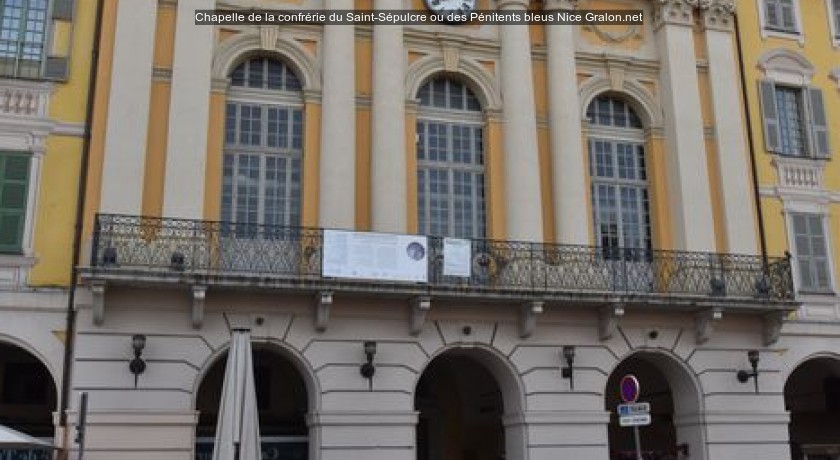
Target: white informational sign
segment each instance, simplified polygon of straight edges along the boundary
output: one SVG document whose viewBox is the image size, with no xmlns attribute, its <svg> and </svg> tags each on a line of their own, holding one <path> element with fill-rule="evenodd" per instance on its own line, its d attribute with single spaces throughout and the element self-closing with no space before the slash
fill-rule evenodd
<svg viewBox="0 0 840 460">
<path fill-rule="evenodd" d="M 651 424 L 651 414 L 637 414 L 635 415 L 621 416 L 619 419 L 619 423 L 621 427 L 642 426 L 646 426 Z"/>
<path fill-rule="evenodd" d="M 471 241 L 466 239 L 444 238 L 444 254 L 443 276 L 471 277 L 471 262 L 472 258 L 471 249 Z"/>
<path fill-rule="evenodd" d="M 650 412 L 650 404 L 646 402 L 641 403 L 621 404 L 617 405 L 617 412 L 619 416 L 627 416 L 641 414 L 646 414 Z"/>
<path fill-rule="evenodd" d="M 428 266 L 428 254 L 427 237 L 418 236 L 332 230 L 324 230 L 322 273 L 324 277 L 394 281 L 427 282 Z"/>
</svg>

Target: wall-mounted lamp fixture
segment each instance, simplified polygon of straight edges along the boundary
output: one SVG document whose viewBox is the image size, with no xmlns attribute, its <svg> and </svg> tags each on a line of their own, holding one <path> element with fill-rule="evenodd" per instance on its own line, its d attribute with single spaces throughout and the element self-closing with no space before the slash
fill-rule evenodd
<svg viewBox="0 0 840 460">
<path fill-rule="evenodd" d="M 737 380 L 742 383 L 747 383 L 751 377 L 754 381 L 755 387 L 755 392 L 759 393 L 758 378 L 759 373 L 758 370 L 758 365 L 760 358 L 758 350 L 750 350 L 748 353 L 748 359 L 752 369 L 751 371 L 743 370 L 739 370 L 737 373 Z"/>
<path fill-rule="evenodd" d="M 573 377 L 574 367 L 574 362 L 576 350 L 574 346 L 567 345 L 562 347 L 562 356 L 565 361 L 566 367 L 561 368 L 561 377 L 570 380 L 570 389 L 574 391 L 574 381 Z"/>
<path fill-rule="evenodd" d="M 369 385 L 370 385 L 372 389 L 372 379 L 375 373 L 375 367 L 373 364 L 374 355 L 376 354 L 377 343 L 374 341 L 365 341 L 363 346 L 364 352 L 366 356 L 366 362 L 360 367 L 360 371 L 361 375 L 369 381 Z"/>
<path fill-rule="evenodd" d="M 134 374 L 135 380 L 135 388 L 137 388 L 139 375 L 143 373 L 146 369 L 146 362 L 141 357 L 144 348 L 146 344 L 146 336 L 141 334 L 135 334 L 132 338 L 132 348 L 133 348 L 135 357 L 129 362 L 129 368 L 132 374 Z"/>
</svg>

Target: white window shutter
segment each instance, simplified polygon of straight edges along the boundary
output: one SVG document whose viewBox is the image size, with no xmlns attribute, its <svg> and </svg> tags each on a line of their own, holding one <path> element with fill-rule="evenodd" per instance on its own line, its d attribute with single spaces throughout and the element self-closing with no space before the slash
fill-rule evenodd
<svg viewBox="0 0 840 460">
<path fill-rule="evenodd" d="M 769 80 L 762 80 L 760 83 L 760 93 L 762 114 L 764 127 L 765 147 L 769 152 L 777 153 L 781 153 L 781 138 L 778 109 L 777 109 L 775 93 L 775 86 L 773 82 Z"/>
<path fill-rule="evenodd" d="M 829 139 L 827 123 L 823 98 L 823 94 L 821 89 L 812 87 L 808 89 L 808 98 L 809 115 L 808 119 L 811 136 L 811 155 L 817 158 L 826 158 L 830 157 Z"/>
</svg>

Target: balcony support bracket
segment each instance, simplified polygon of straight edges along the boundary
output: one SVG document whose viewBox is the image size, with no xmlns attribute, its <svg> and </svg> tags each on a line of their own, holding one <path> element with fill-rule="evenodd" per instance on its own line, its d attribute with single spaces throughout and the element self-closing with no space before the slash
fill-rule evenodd
<svg viewBox="0 0 840 460">
<path fill-rule="evenodd" d="M 431 307 L 431 298 L 427 296 L 420 296 L 411 299 L 410 304 L 409 331 L 412 336 L 417 336 L 421 333 L 425 323 L 427 315 Z"/>
<path fill-rule="evenodd" d="M 769 346 L 774 344 L 778 341 L 784 321 L 787 315 L 785 312 L 773 312 L 764 316 L 763 333 L 763 337 L 765 346 Z"/>
<path fill-rule="evenodd" d="M 605 341 L 611 338 L 614 334 L 618 326 L 619 319 L 624 315 L 624 305 L 618 302 L 615 302 L 603 308 L 599 311 L 599 336 L 600 340 Z"/>
<path fill-rule="evenodd" d="M 710 339 L 714 329 L 714 323 L 723 317 L 723 310 L 720 308 L 711 308 L 697 313 L 695 316 L 695 328 L 696 342 L 698 345 L 706 342 Z"/>
<path fill-rule="evenodd" d="M 96 326 L 100 326 L 104 323 L 105 309 L 105 299 L 106 283 L 103 281 L 94 281 L 91 286 L 92 298 L 92 310 L 93 322 Z"/>
<path fill-rule="evenodd" d="M 520 306 L 519 329 L 519 334 L 520 338 L 529 338 L 533 333 L 536 327 L 537 319 L 538 315 L 542 314 L 544 307 L 544 301 L 532 301 Z"/>
<path fill-rule="evenodd" d="M 200 329 L 203 325 L 205 305 L 207 287 L 203 285 L 194 285 L 192 288 L 191 322 L 194 329 Z"/>
<path fill-rule="evenodd" d="M 321 333 L 326 331 L 330 317 L 331 309 L 334 295 L 333 291 L 321 291 L 316 295 L 315 314 L 315 322 L 314 327 L 317 332 Z"/>
</svg>

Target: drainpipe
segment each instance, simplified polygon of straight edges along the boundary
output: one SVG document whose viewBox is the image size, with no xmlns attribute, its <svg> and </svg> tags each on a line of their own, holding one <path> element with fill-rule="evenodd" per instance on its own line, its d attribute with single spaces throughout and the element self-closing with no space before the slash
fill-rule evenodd
<svg viewBox="0 0 840 460">
<path fill-rule="evenodd" d="M 61 388 L 59 415 L 59 424 L 63 429 L 63 438 L 59 458 L 67 458 L 69 454 L 69 439 L 67 416 L 67 410 L 69 405 L 71 369 L 74 352 L 76 324 L 75 293 L 78 285 L 80 257 L 83 237 L 82 233 L 90 153 L 91 131 L 94 109 L 94 98 L 97 81 L 97 72 L 99 61 L 100 43 L 102 32 L 102 20 L 104 5 L 104 0 L 97 0 L 94 37 L 92 46 L 84 132 L 81 163 L 80 168 L 72 254 L 71 280 L 68 294 L 65 331 L 66 331 Z"/>
<path fill-rule="evenodd" d="M 751 168 L 752 172 L 753 192 L 757 214 L 760 249 L 760 254 L 765 272 L 768 266 L 766 234 L 765 229 L 763 211 L 760 196 L 757 164 L 755 144 L 752 127 L 752 118 L 748 98 L 748 92 L 742 46 L 739 25 L 739 16 L 736 11 L 733 18 L 734 22 L 736 44 L 743 100 L 745 119 L 747 126 L 747 138 Z"/>
</svg>

